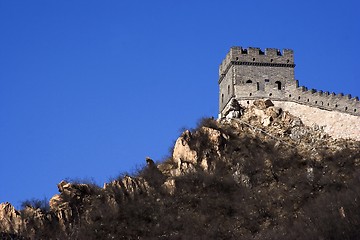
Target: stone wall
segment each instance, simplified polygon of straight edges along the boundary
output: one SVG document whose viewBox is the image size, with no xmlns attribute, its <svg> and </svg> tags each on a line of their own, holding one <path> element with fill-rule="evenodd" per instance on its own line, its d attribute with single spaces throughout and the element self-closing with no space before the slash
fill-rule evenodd
<svg viewBox="0 0 360 240">
<path fill-rule="evenodd" d="M 277 49 L 267 49 L 263 52 L 258 48 L 252 48 L 244 49 L 240 47 L 232 47 L 219 67 L 219 111 L 220 117 L 232 98 L 242 101 L 251 101 L 256 99 L 267 98 L 273 101 L 287 101 L 320 109 L 345 113 L 356 116 L 360 116 L 360 103 L 358 97 L 351 97 L 351 95 L 338 94 L 320 91 L 313 89 L 309 90 L 305 87 L 299 87 L 298 81 L 294 78 L 294 63 L 293 50 L 287 49 L 281 51 Z"/>
<path fill-rule="evenodd" d="M 281 89 L 286 89 L 292 85 L 296 85 L 296 81 L 294 79 L 294 68 L 293 51 L 286 49 L 281 52 L 280 50 L 267 48 L 264 52 L 257 48 L 252 48 L 244 49 L 240 47 L 232 47 L 220 66 L 219 71 L 219 112 L 221 112 L 233 96 L 239 97 L 240 96 L 245 97 L 254 93 L 259 90 L 262 91 L 271 91 L 271 89 L 267 89 L 273 87 Z M 240 85 L 242 89 L 238 89 Z"/>
<path fill-rule="evenodd" d="M 229 101 L 234 95 L 234 87 L 232 74 L 229 72 L 228 74 L 224 76 L 223 80 L 219 83 L 219 90 L 220 88 L 219 95 L 219 108 L 222 109 L 227 105 Z"/>
<path fill-rule="evenodd" d="M 227 68 L 231 62 L 239 62 L 251 64 L 252 63 L 262 63 L 263 65 L 274 66 L 279 66 L 281 63 L 283 66 L 288 65 L 293 67 L 294 63 L 293 50 L 289 49 L 285 49 L 281 52 L 280 50 L 271 48 L 267 48 L 264 52 L 259 48 L 252 48 L 252 47 L 245 49 L 241 47 L 232 47 L 221 64 L 219 68 L 219 75 L 226 74 Z"/>
<path fill-rule="evenodd" d="M 272 101 L 275 106 L 289 112 L 293 115 L 300 117 L 304 124 L 309 126 L 313 126 L 315 124 L 322 128 L 328 134 L 336 139 L 341 138 L 349 138 L 354 139 L 360 141 L 360 117 L 341 112 L 335 111 L 331 111 L 323 109 L 316 108 L 309 106 L 293 102 L 279 101 Z M 247 106 L 248 104 L 252 104 L 253 100 L 240 100 L 240 105 Z"/>
<path fill-rule="evenodd" d="M 358 97 L 351 97 L 351 95 L 343 95 L 342 93 L 338 94 L 320 91 L 313 89 L 309 90 L 305 87 L 298 87 L 294 88 L 293 86 L 286 88 L 286 86 L 284 90 L 278 90 L 273 87 L 265 88 L 265 91 L 257 91 L 255 87 L 245 89 L 241 86 L 235 85 L 235 95 L 234 95 L 237 100 L 252 100 L 264 98 L 270 99 L 272 101 L 287 101 L 325 110 L 341 112 L 356 116 L 360 116 L 360 102 Z"/>
</svg>

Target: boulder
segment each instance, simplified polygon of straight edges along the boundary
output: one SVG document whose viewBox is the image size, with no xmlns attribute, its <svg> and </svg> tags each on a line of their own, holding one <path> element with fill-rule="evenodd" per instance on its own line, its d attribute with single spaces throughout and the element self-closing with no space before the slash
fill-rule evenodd
<svg viewBox="0 0 360 240">
<path fill-rule="evenodd" d="M 275 106 L 274 105 L 271 101 L 271 100 L 268 99 L 264 100 L 260 99 L 258 100 L 254 100 L 253 105 L 257 108 L 261 110 L 263 110 L 271 106 Z"/>
<path fill-rule="evenodd" d="M 223 138 L 228 139 L 228 136 L 224 135 L 226 134 L 223 134 L 218 130 L 211 128 L 202 126 L 200 130 L 201 131 L 207 134 L 210 142 L 218 149 L 223 139 Z"/>
<path fill-rule="evenodd" d="M 271 106 L 267 108 L 266 107 L 265 114 L 268 116 L 270 116 L 274 119 L 278 117 L 280 115 L 282 111 L 282 109 L 277 107 Z"/>
<path fill-rule="evenodd" d="M 190 138 L 191 140 L 191 135 L 190 131 L 186 130 L 177 140 L 174 147 L 173 154 L 173 160 L 177 163 L 178 167 L 180 167 L 181 162 L 188 162 L 196 165 L 198 156 L 196 151 L 191 149 L 189 144 Z"/>
<path fill-rule="evenodd" d="M 224 115 L 226 119 L 239 118 L 243 113 L 243 108 L 236 99 L 232 99 L 230 104 L 228 105 L 224 111 Z"/>
</svg>

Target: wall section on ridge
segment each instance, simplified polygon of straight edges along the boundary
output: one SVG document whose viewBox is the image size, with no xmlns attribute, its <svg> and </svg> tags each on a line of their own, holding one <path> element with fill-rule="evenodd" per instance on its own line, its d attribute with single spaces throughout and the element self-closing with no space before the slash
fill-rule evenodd
<svg viewBox="0 0 360 240">
<path fill-rule="evenodd" d="M 285 49 L 281 51 L 277 49 L 268 48 L 263 51 L 258 48 L 252 48 L 232 47 L 220 65 L 219 70 L 219 115 L 221 117 L 225 108 L 232 98 L 239 100 L 251 100 L 267 98 L 273 101 L 287 101 L 320 109 L 325 110 L 347 113 L 351 115 L 360 116 L 360 105 L 359 98 L 349 95 L 338 94 L 320 91 L 313 89 L 308 90 L 306 87 L 300 87 L 294 75 L 294 60 L 293 51 L 289 49 Z"/>
<path fill-rule="evenodd" d="M 305 125 L 309 126 L 313 126 L 315 124 L 322 128 L 325 132 L 331 136 L 336 139 L 342 138 L 346 139 L 348 138 L 360 141 L 360 117 L 341 112 L 335 111 L 331 111 L 323 109 L 316 108 L 302 104 L 297 103 L 293 102 L 281 101 L 272 100 L 275 107 L 279 107 L 293 115 L 299 117 Z M 244 106 L 252 104 L 253 100 L 240 100 L 239 103 Z"/>
</svg>

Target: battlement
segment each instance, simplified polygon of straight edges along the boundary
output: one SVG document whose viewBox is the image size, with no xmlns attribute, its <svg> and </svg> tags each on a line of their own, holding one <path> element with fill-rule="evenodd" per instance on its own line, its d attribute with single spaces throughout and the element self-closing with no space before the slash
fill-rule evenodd
<svg viewBox="0 0 360 240">
<path fill-rule="evenodd" d="M 347 113 L 353 115 L 360 116 L 360 103 L 358 97 L 353 97 L 349 94 L 345 95 L 342 93 L 337 94 L 333 92 L 332 93 L 324 92 L 320 90 L 312 89 L 309 90 L 305 87 L 298 87 L 293 93 L 295 94 L 289 94 L 281 99 L 279 100 L 299 103 L 305 105 L 331 111 L 335 111 Z"/>
<path fill-rule="evenodd" d="M 294 55 L 293 50 L 289 49 L 280 50 L 272 48 L 268 48 L 263 51 L 259 48 L 252 48 L 232 47 L 219 67 L 219 85 L 220 89 L 219 102 L 219 112 L 221 113 L 233 98 L 242 102 L 250 102 L 253 100 L 267 98 L 275 101 L 290 102 L 296 103 L 325 110 L 341 112 L 357 116 L 360 116 L 360 103 L 358 97 L 353 97 L 349 94 L 345 95 L 341 93 L 336 94 L 307 88 L 299 85 L 294 76 Z"/>
<path fill-rule="evenodd" d="M 266 48 L 264 52 L 259 48 L 250 47 L 248 48 L 236 47 L 232 47 L 221 64 L 219 70 L 219 75 L 226 74 L 226 70 L 227 70 L 230 64 L 247 65 L 265 66 L 280 67 L 295 67 L 294 62 L 293 50 L 289 49 L 285 49 L 281 50 L 273 48 Z"/>
<path fill-rule="evenodd" d="M 312 89 L 302 86 L 291 89 L 285 92 L 274 89 L 266 91 L 260 91 L 256 90 L 256 86 L 253 86 L 253 89 L 242 94 L 238 94 L 234 97 L 238 100 L 247 102 L 258 99 L 270 99 L 276 101 L 281 101 L 298 103 L 304 105 L 330 111 L 334 111 L 341 112 L 357 116 L 360 116 L 360 102 L 358 97 L 352 97 L 351 94 L 344 95 L 343 93 L 325 92 L 320 90 Z"/>
</svg>

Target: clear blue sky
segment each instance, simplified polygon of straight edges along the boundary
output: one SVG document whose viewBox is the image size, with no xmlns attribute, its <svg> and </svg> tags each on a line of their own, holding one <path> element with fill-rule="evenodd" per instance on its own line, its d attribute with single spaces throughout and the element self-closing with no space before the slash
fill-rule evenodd
<svg viewBox="0 0 360 240">
<path fill-rule="evenodd" d="M 266 0 L 240 1 L 175 1 L 163 0 L 107 1 L 1 0 L 0 9 L 0 202 L 9 201 L 17 206 L 24 199 L 49 197 L 57 193 L 56 184 L 66 178 L 85 178 L 92 179 L 101 185 L 122 172 L 130 172 L 144 163 L 147 155 L 159 161 L 169 154 L 169 150 L 182 127 L 194 127 L 198 119 L 204 116 L 217 116 L 218 98 L 218 66 L 231 46 L 286 48 L 294 48 L 296 65 L 295 74 L 301 85 L 322 90 L 360 95 L 360 13 L 360 4 L 358 0 L 332 1 L 270 1 Z"/>
</svg>

